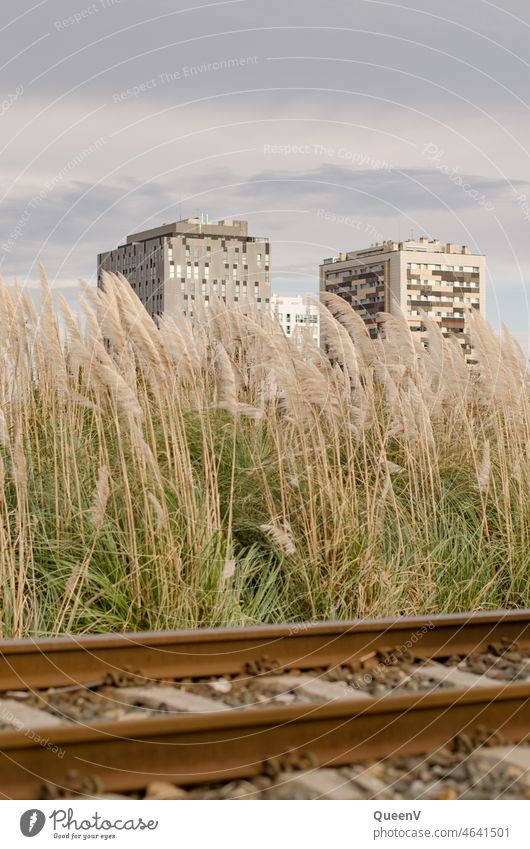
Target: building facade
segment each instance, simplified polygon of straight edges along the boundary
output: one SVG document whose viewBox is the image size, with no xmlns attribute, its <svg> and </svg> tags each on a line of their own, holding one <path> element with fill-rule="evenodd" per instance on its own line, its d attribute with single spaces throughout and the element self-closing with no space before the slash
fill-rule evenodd
<svg viewBox="0 0 530 849">
<path fill-rule="evenodd" d="M 214 293 L 228 305 L 237 304 L 268 312 L 270 305 L 270 244 L 267 238 L 248 236 L 248 222 L 241 220 L 222 220 L 210 223 L 202 217 L 183 220 L 129 235 L 125 244 L 98 255 L 98 286 L 101 286 L 102 271 L 119 272 L 125 276 L 153 319 L 165 312 L 180 311 L 193 317 L 195 300 L 200 300 L 207 306 Z"/>
<path fill-rule="evenodd" d="M 302 342 L 305 338 L 318 346 L 320 344 L 319 319 L 318 308 L 309 295 L 290 296 L 272 295 L 270 303 L 272 316 L 278 321 L 287 336 L 298 338 Z"/>
<path fill-rule="evenodd" d="M 465 312 L 468 307 L 485 312 L 485 256 L 471 254 L 465 245 L 446 244 L 423 237 L 417 241 L 413 240 L 397 243 L 390 240 L 363 250 L 351 251 L 323 261 L 320 267 L 320 290 L 332 292 L 346 299 L 363 317 L 371 336 L 375 338 L 382 328 L 381 312 L 394 313 L 400 308 L 407 319 L 410 330 L 424 334 L 420 311 L 424 311 L 440 325 L 443 335 L 457 334 L 465 352 L 470 351 L 465 322 Z"/>
</svg>

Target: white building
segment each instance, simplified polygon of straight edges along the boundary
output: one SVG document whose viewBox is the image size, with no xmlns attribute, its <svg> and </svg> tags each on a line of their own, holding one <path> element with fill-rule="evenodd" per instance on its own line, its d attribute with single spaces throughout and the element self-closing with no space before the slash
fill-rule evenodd
<svg viewBox="0 0 530 849">
<path fill-rule="evenodd" d="M 270 302 L 271 312 L 273 316 L 279 323 L 287 336 L 310 340 L 318 346 L 320 342 L 320 326 L 318 308 L 309 295 L 290 296 L 272 295 Z"/>
</svg>

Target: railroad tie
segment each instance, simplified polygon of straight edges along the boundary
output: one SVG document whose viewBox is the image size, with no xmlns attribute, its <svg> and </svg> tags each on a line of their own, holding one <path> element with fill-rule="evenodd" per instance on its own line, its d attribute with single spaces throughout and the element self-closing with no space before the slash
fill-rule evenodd
<svg viewBox="0 0 530 849">
<path fill-rule="evenodd" d="M 281 773 L 276 780 L 274 784 L 295 793 L 299 792 L 313 799 L 340 800 L 357 800 L 364 799 L 365 795 L 353 784 L 336 770 L 325 768 L 315 770 L 296 773 Z"/>
<path fill-rule="evenodd" d="M 122 704 L 135 705 L 151 709 L 169 712 L 202 713 L 231 710 L 232 708 L 221 701 L 200 696 L 176 688 L 160 686 L 152 687 L 136 687 L 106 688 L 100 692 L 111 700 Z"/>
<path fill-rule="evenodd" d="M 506 682 L 499 681 L 485 675 L 478 675 L 470 672 L 466 672 L 456 667 L 433 663 L 422 665 L 418 668 L 418 672 L 438 681 L 455 685 L 457 687 L 466 689 L 488 687 L 505 686 Z"/>
<path fill-rule="evenodd" d="M 304 694 L 313 698 L 328 701 L 334 701 L 338 699 L 347 699 L 365 701 L 371 698 L 369 694 L 358 690 L 342 682 L 330 682 L 320 678 L 310 677 L 306 675 L 284 676 L 268 676 L 259 679 L 260 687 L 272 694 L 283 694 L 291 691 L 295 693 Z"/>
<path fill-rule="evenodd" d="M 29 706 L 19 701 L 12 699 L 0 699 L 0 722 L 15 730 L 24 732 L 33 729 L 40 729 L 60 726 L 64 726 L 65 721 L 54 715 L 44 710 Z"/>
<path fill-rule="evenodd" d="M 514 745 L 508 746 L 480 747 L 470 754 L 471 759 L 494 770 L 500 766 L 513 770 L 513 779 L 520 781 L 528 787 L 530 787 L 530 746 L 526 745 Z"/>
</svg>

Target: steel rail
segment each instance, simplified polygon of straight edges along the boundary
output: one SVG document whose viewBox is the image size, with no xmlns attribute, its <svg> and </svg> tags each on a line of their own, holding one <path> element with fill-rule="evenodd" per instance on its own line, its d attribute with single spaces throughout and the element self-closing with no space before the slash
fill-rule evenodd
<svg viewBox="0 0 530 849">
<path fill-rule="evenodd" d="M 164 780 L 184 785 L 253 776 L 261 772 L 265 763 L 274 759 L 292 764 L 299 760 L 323 766 L 336 766 L 366 759 L 431 752 L 463 733 L 473 734 L 479 726 L 491 733 L 501 729 L 506 742 L 516 743 L 530 739 L 530 683 L 521 683 L 499 688 L 386 697 L 361 707 L 359 701 L 344 701 L 323 705 L 291 705 L 254 710 L 234 709 L 205 716 L 178 716 L 107 723 L 101 725 L 47 729 L 39 740 L 23 732 L 3 733 L 0 757 L 0 793 L 11 799 L 40 798 L 44 783 L 60 788 L 75 787 L 91 796 L 87 788 L 101 787 L 106 792 L 142 789 L 151 781 Z M 59 755 L 49 750 L 54 746 Z"/>
<path fill-rule="evenodd" d="M 322 623 L 300 623 L 243 628 L 133 633 L 0 641 L 0 691 L 102 683 L 109 674 L 135 673 L 150 680 L 172 677 L 193 677 L 239 673 L 250 663 L 267 656 L 278 669 L 304 669 L 333 665 L 360 657 L 370 652 L 398 647 L 411 649 L 418 658 L 434 658 L 468 653 L 484 645 L 505 639 L 525 647 L 530 646 L 530 610 L 516 610 Z"/>
</svg>

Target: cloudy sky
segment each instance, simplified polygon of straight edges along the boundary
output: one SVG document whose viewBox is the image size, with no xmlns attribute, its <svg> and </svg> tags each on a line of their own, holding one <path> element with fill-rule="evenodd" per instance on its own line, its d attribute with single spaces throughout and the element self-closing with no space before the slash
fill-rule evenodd
<svg viewBox="0 0 530 849">
<path fill-rule="evenodd" d="M 0 269 L 4 277 L 35 285 L 37 257 L 42 260 L 55 287 L 76 303 L 80 276 L 94 281 L 97 252 L 120 244 L 128 233 L 197 213 L 248 219 L 251 233 L 272 238 L 273 290 L 280 292 L 316 291 L 319 261 L 340 251 L 360 248 L 379 240 L 425 236 L 464 244 L 488 257 L 488 318 L 506 322 L 525 346 L 529 343 L 530 215 L 530 64 L 527 47 L 530 35 L 530 8 L 525 0 L 410 0 L 410 5 L 384 0 L 198 0 L 94 0 L 1 0 Z"/>
</svg>

